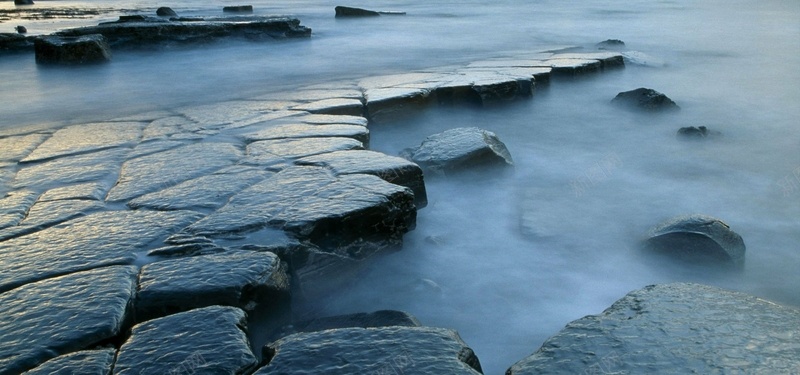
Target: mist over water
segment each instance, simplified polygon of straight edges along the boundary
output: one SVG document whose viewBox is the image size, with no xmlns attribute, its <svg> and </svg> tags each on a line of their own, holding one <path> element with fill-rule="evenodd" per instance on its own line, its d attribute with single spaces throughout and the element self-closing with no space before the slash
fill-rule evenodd
<svg viewBox="0 0 800 375">
<path fill-rule="evenodd" d="M 340 293 L 302 312 L 312 316 L 389 309 L 409 310 L 426 325 L 455 328 L 479 356 L 486 374 L 497 374 L 529 354 L 571 320 L 600 312 L 626 293 L 652 283 L 694 281 L 742 291 L 785 304 L 800 306 L 800 221 L 800 133 L 798 129 L 800 87 L 800 3 L 795 1 L 674 1 L 594 2 L 578 5 L 554 1 L 445 2 L 385 1 L 346 4 L 382 10 L 404 10 L 407 16 L 335 21 L 332 9 L 339 1 L 251 1 L 258 14 L 292 14 L 314 30 L 312 39 L 261 43 L 239 41 L 148 51 L 115 51 L 113 63 L 101 66 L 70 68 L 38 68 L 29 54 L 0 56 L 0 133 L 19 132 L 27 125 L 49 126 L 259 95 L 316 83 L 351 82 L 362 77 L 451 65 L 563 45 L 589 46 L 609 38 L 623 39 L 629 48 L 663 59 L 668 66 L 656 68 L 634 66 L 572 80 L 554 80 L 549 87 L 538 88 L 533 99 L 479 109 L 464 107 L 434 108 L 394 121 L 372 124 L 371 148 L 391 154 L 418 144 L 427 136 L 453 127 L 476 126 L 495 132 L 507 145 L 516 163 L 513 174 L 472 173 L 444 178 L 426 177 L 430 205 L 419 212 L 417 228 L 406 236 L 403 250 L 376 259 L 362 277 Z M 637 246 L 647 229 L 670 217 L 694 212 L 722 218 L 748 245 L 742 274 L 723 274 L 642 259 Z M 607 104 L 618 92 L 647 86 L 667 94 L 683 108 L 679 113 L 655 116 L 628 113 Z M 683 126 L 706 126 L 723 134 L 720 138 L 698 141 L 679 140 L 674 133 Z M 183 0 L 170 5 L 180 14 L 206 14 L 231 2 L 199 5 Z M 114 2 L 111 7 L 131 9 L 142 5 L 135 2 Z M 16 23 L 5 22 L 0 27 L 11 29 Z"/>
</svg>

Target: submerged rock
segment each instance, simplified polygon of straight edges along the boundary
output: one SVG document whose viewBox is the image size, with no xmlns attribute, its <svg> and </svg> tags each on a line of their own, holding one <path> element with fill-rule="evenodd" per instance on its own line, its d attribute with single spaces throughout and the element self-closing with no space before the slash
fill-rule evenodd
<svg viewBox="0 0 800 375">
<path fill-rule="evenodd" d="M 15 5 L 32 5 L 35 3 L 31 0 L 14 0 Z"/>
<path fill-rule="evenodd" d="M 598 49 L 603 50 L 625 50 L 625 44 L 622 40 L 616 39 L 609 39 L 598 43 L 594 46 Z"/>
<path fill-rule="evenodd" d="M 34 40 L 35 58 L 37 64 L 67 64 L 65 65 L 100 63 L 110 61 L 111 57 L 111 51 L 108 43 L 105 37 L 100 34 L 88 34 L 74 37 L 53 35 L 47 36 L 41 36 Z"/>
<path fill-rule="evenodd" d="M 57 356 L 87 348 L 117 336 L 126 324 L 128 308 L 136 286 L 136 266 L 112 266 L 66 275 L 28 284 L 0 294 L 0 337 L 4 338 L 0 349 L 0 374 L 16 374 L 34 367 Z"/>
<path fill-rule="evenodd" d="M 359 313 L 318 318 L 296 322 L 288 326 L 283 327 L 277 332 L 272 335 L 276 339 L 297 333 L 322 331 L 324 330 L 344 328 L 369 328 L 399 326 L 414 327 L 420 327 L 421 325 L 417 318 L 406 312 L 391 310 L 381 310 L 370 313 Z"/>
<path fill-rule="evenodd" d="M 223 12 L 234 13 L 252 13 L 253 11 L 253 6 L 251 5 L 240 5 L 238 6 L 227 6 L 223 7 Z"/>
<path fill-rule="evenodd" d="M 115 359 L 116 349 L 112 348 L 107 349 L 87 350 L 75 352 L 63 355 L 50 360 L 29 371 L 24 372 L 23 375 L 71 375 L 75 374 L 98 375 L 105 375 L 110 373 Z"/>
<path fill-rule="evenodd" d="M 404 150 L 400 155 L 418 164 L 425 169 L 432 172 L 445 174 L 478 167 L 506 167 L 514 165 L 511 156 L 505 145 L 493 133 L 476 127 L 451 129 L 441 133 L 430 136 L 424 140 L 420 146 Z"/>
<path fill-rule="evenodd" d="M 709 130 L 706 126 L 701 126 L 697 127 L 691 126 L 689 127 L 683 127 L 678 130 L 677 135 L 685 139 L 703 139 L 709 137 L 720 136 L 721 132 Z"/>
<path fill-rule="evenodd" d="M 233 306 L 252 311 L 257 305 L 276 307 L 289 295 L 289 280 L 281 260 L 274 253 L 245 251 L 165 260 L 145 265 L 141 270 L 136 301 L 136 320 L 141 321 L 178 312 L 215 305 Z"/>
<path fill-rule="evenodd" d="M 673 218 L 651 229 L 644 244 L 646 250 L 678 260 L 694 264 L 724 266 L 732 266 L 736 268 L 743 268 L 745 255 L 745 245 L 740 235 L 731 230 L 727 224 L 718 219 L 702 215 L 690 215 Z"/>
<path fill-rule="evenodd" d="M 156 14 L 157 16 L 166 17 L 177 17 L 178 15 L 174 10 L 169 7 L 160 7 L 156 10 Z"/>
<path fill-rule="evenodd" d="M 216 374 L 242 374 L 249 373 L 256 368 L 258 362 L 251 350 L 246 334 L 246 315 L 242 310 L 233 307 L 211 306 L 148 321 L 132 327 L 130 338 L 121 346 L 113 373 L 121 375 L 136 374 L 185 373 Z"/>
<path fill-rule="evenodd" d="M 651 286 L 630 293 L 615 303 L 601 314 L 588 316 L 571 322 L 560 332 L 546 341 L 539 350 L 508 368 L 506 375 L 566 373 L 574 374 L 593 373 L 611 373 L 628 374 L 651 373 L 699 374 L 716 373 L 790 373 L 797 369 L 800 352 L 796 339 L 800 331 L 800 310 L 779 305 L 745 294 L 698 284 L 677 283 Z"/>
<path fill-rule="evenodd" d="M 676 111 L 680 109 L 678 105 L 664 94 L 649 88 L 640 88 L 633 90 L 619 93 L 610 103 L 635 110 L 650 112 L 661 112 Z"/>
<path fill-rule="evenodd" d="M 333 329 L 310 333 L 301 333 L 288 336 L 268 345 L 265 349 L 265 358 L 269 358 L 268 364 L 256 372 L 257 375 L 294 373 L 337 374 L 397 373 L 408 374 L 481 374 L 480 362 L 474 353 L 453 330 L 428 327 L 384 327 L 382 328 L 351 328 Z"/>
</svg>

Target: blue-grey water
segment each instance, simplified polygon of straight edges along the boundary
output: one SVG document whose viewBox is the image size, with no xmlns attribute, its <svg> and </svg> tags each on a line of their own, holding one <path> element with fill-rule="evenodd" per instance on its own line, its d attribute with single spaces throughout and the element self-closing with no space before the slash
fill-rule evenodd
<svg viewBox="0 0 800 375">
<path fill-rule="evenodd" d="M 333 8 L 339 1 L 250 1 L 258 14 L 290 14 L 314 30 L 311 40 L 260 43 L 222 42 L 195 48 L 173 48 L 155 51 L 116 51 L 110 65 L 74 68 L 41 68 L 26 54 L 0 56 L 0 134 L 194 104 L 248 97 L 314 83 L 349 82 L 362 77 L 451 65 L 556 46 L 573 45 L 588 47 L 609 37 L 624 40 L 628 49 L 643 52 L 666 64 L 658 67 L 635 66 L 573 81 L 557 81 L 528 100 L 485 109 L 453 108 L 428 110 L 402 120 L 372 126 L 372 148 L 392 154 L 421 142 L 426 136 L 456 126 L 477 126 L 496 132 L 514 156 L 515 173 L 501 176 L 469 175 L 452 178 L 427 178 L 429 206 L 420 211 L 416 230 L 408 234 L 403 250 L 377 259 L 362 278 L 307 313 L 317 315 L 395 308 L 411 312 L 427 325 L 455 328 L 480 357 L 486 374 L 498 374 L 531 352 L 571 320 L 600 312 L 626 293 L 649 284 L 673 281 L 696 281 L 743 291 L 782 303 L 800 306 L 800 128 L 800 69 L 800 2 L 792 0 L 674 1 L 597 1 L 577 3 L 556 1 L 355 1 L 348 5 L 408 12 L 405 16 L 350 20 L 334 20 Z M 701 213 L 721 218 L 743 237 L 747 247 L 745 272 L 735 275 L 705 274 L 667 264 L 653 266 L 639 258 L 636 245 L 648 228 L 674 215 Z M 158 5 L 169 5 L 181 15 L 209 15 L 236 1 L 201 2 L 178 0 L 162 4 L 132 1 L 37 1 L 37 7 L 84 6 L 115 9 L 91 20 L 51 21 L 14 20 L 0 23 L 0 31 L 10 32 L 16 24 L 26 25 L 31 33 L 47 33 L 61 27 L 114 19 L 126 9 L 153 11 Z M 618 92 L 644 86 L 664 92 L 683 108 L 677 115 L 647 117 L 618 111 L 607 104 Z M 674 136 L 679 127 L 705 125 L 724 134 L 702 142 L 684 142 Z M 2 2 L 0 9 L 14 8 L 12 2 Z"/>
</svg>

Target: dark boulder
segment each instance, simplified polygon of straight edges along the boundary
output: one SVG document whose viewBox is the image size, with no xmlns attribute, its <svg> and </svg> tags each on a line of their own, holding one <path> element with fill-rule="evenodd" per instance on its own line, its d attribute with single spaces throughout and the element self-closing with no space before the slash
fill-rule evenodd
<svg viewBox="0 0 800 375">
<path fill-rule="evenodd" d="M 745 252 L 745 245 L 741 236 L 731 230 L 727 224 L 718 219 L 702 215 L 690 215 L 673 218 L 651 229 L 644 244 L 644 250 L 692 264 L 723 266 L 731 266 L 735 268 L 742 268 L 744 264 Z"/>
<path fill-rule="evenodd" d="M 223 7 L 223 12 L 234 13 L 252 13 L 253 11 L 253 6 L 251 5 L 240 5 L 238 6 L 227 6 Z"/>
<path fill-rule="evenodd" d="M 23 34 L 27 33 L 27 29 L 25 26 L 19 25 L 15 27 L 15 29 L 19 34 Z"/>
<path fill-rule="evenodd" d="M 547 340 L 535 353 L 511 366 L 506 375 L 539 374 L 699 374 L 722 373 L 770 374 L 791 373 L 797 370 L 800 348 L 797 344 L 800 322 L 800 310 L 783 306 L 741 293 L 698 284 L 677 283 L 649 286 L 628 294 L 599 315 L 590 315 L 569 323 L 562 331 Z"/>
<path fill-rule="evenodd" d="M 418 327 L 421 325 L 417 318 L 406 312 L 393 310 L 381 310 L 370 313 L 359 313 L 318 318 L 296 322 L 290 325 L 282 327 L 279 331 L 271 335 L 275 340 L 292 334 L 306 332 L 316 332 L 330 329 L 349 328 L 368 328 L 397 326 Z"/>
<path fill-rule="evenodd" d="M 211 306 L 148 321 L 137 325 L 132 328 L 130 337 L 120 348 L 117 360 L 114 366 L 114 374 L 215 374 L 248 374 L 257 367 L 257 360 L 251 349 L 246 333 L 246 315 L 242 310 L 233 307 Z"/>
<path fill-rule="evenodd" d="M 79 64 L 101 63 L 109 61 L 111 58 L 110 48 L 105 37 L 100 34 L 92 34 L 78 37 L 45 36 L 35 39 L 34 43 L 36 64 L 64 64 L 68 65 Z"/>
<path fill-rule="evenodd" d="M 609 39 L 598 43 L 595 46 L 596 48 L 602 50 L 625 50 L 625 44 L 622 40 L 616 39 Z"/>
<path fill-rule="evenodd" d="M 343 6 L 335 6 L 335 17 L 359 17 L 380 16 L 380 12 L 358 8 Z"/>
<path fill-rule="evenodd" d="M 619 93 L 611 102 L 613 104 L 635 110 L 650 112 L 663 112 L 676 111 L 680 109 L 678 105 L 664 94 L 649 88 L 640 88 L 633 90 Z"/>
<path fill-rule="evenodd" d="M 35 3 L 31 0 L 14 0 L 15 5 L 32 5 Z"/>
<path fill-rule="evenodd" d="M 430 136 L 424 140 L 420 146 L 404 150 L 400 155 L 416 163 L 427 171 L 446 174 L 472 168 L 488 166 L 493 167 L 508 167 L 514 165 L 511 156 L 505 145 L 494 133 L 475 127 L 468 128 L 455 128 Z"/>
<path fill-rule="evenodd" d="M 383 327 L 381 328 L 345 328 L 290 335 L 268 345 L 264 351 L 268 364 L 255 373 L 259 375 L 274 374 L 373 374 L 481 374 L 480 362 L 472 349 L 468 347 L 455 331 L 441 328 L 423 327 Z"/>
<path fill-rule="evenodd" d="M 703 139 L 709 137 L 720 136 L 721 132 L 709 130 L 706 126 L 701 126 L 697 127 L 691 126 L 689 127 L 683 127 L 678 130 L 677 135 L 682 138 L 687 139 Z"/>
<path fill-rule="evenodd" d="M 178 15 L 174 10 L 168 7 L 159 7 L 156 12 L 157 17 L 158 16 L 165 17 L 177 17 Z"/>
<path fill-rule="evenodd" d="M 0 51 L 25 51 L 33 49 L 35 37 L 25 36 L 19 33 L 0 33 Z"/>
<path fill-rule="evenodd" d="M 289 295 L 289 280 L 284 266 L 274 253 L 243 251 L 158 261 L 144 266 L 139 274 L 139 284 L 135 306 L 137 311 L 136 319 L 140 321 L 201 307 L 216 305 L 233 306 L 252 311 L 258 305 L 276 307 Z"/>
</svg>

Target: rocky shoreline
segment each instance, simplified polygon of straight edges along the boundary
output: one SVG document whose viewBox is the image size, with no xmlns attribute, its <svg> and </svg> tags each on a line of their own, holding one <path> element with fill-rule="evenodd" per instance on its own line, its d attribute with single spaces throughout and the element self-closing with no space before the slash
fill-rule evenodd
<svg viewBox="0 0 800 375">
<path fill-rule="evenodd" d="M 425 171 L 415 162 L 369 150 L 370 126 L 428 106 L 484 106 L 533 97 L 538 88 L 625 66 L 624 54 L 566 49 L 530 53 L 451 67 L 298 88 L 294 91 L 208 105 L 187 107 L 47 130 L 9 129 L 0 138 L 0 192 L 0 338 L 0 374 L 50 373 L 55 370 L 127 373 L 482 373 L 479 357 L 451 328 L 423 327 L 411 314 L 388 312 L 298 322 L 292 307 L 323 296 L 354 277 L 375 255 L 402 248 L 403 235 L 415 228 L 417 210 L 426 206 Z M 529 357 L 509 367 L 508 374 L 566 372 L 705 372 L 739 368 L 745 371 L 798 371 L 795 341 L 800 312 L 739 293 L 693 284 L 668 284 L 631 292 L 602 314 L 574 321 Z M 271 332 L 253 332 L 253 315 L 266 315 Z M 252 334 L 274 339 L 263 348 L 253 348 Z M 497 151 L 504 165 L 512 163 L 507 151 Z M 735 260 L 743 262 L 743 245 Z M 500 140 L 490 140 L 496 151 Z M 427 152 L 423 146 L 411 153 Z"/>
</svg>

